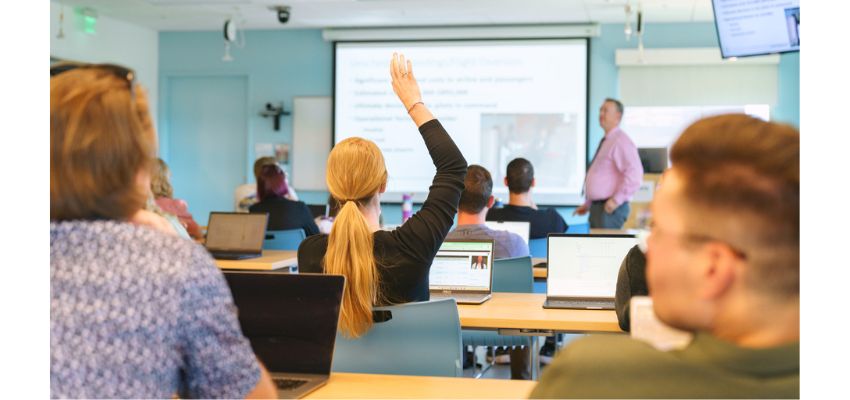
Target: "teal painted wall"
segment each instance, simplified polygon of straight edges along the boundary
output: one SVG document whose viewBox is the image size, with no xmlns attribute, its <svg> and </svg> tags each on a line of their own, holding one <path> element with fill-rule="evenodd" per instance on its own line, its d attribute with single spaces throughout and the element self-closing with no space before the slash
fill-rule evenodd
<svg viewBox="0 0 850 400">
<path fill-rule="evenodd" d="M 246 32 L 246 48 L 230 50 L 235 61 L 222 63 L 223 45 L 220 32 L 161 32 L 159 39 L 159 75 L 160 85 L 159 120 L 160 136 L 167 136 L 167 101 L 162 94 L 167 93 L 168 77 L 184 75 L 246 75 L 249 81 L 249 110 L 255 110 L 249 115 L 247 164 L 245 168 L 246 180 L 252 181 L 250 170 L 254 155 L 254 143 L 292 143 L 292 117 L 283 117 L 279 133 L 272 130 L 272 121 L 257 115 L 267 102 L 283 102 L 287 110 L 291 110 L 294 96 L 331 96 L 333 81 L 333 63 L 332 44 L 321 39 L 321 30 L 270 30 Z M 615 62 L 615 50 L 619 48 L 637 48 L 637 40 L 626 41 L 620 24 L 606 24 L 601 26 L 601 36 L 590 39 L 590 100 L 589 109 L 591 156 L 603 134 L 596 122 L 598 118 L 598 105 L 607 97 L 618 97 L 618 74 Z M 647 24 L 643 44 L 648 48 L 701 47 L 717 46 L 717 38 L 713 23 L 678 23 L 674 24 Z M 781 54 L 779 66 L 778 103 L 772 110 L 772 119 L 799 126 L 799 53 Z M 386 223 L 399 223 L 401 215 L 400 206 L 386 205 L 383 212 Z M 326 192 L 298 192 L 307 203 L 323 203 L 327 197 Z M 570 223 L 585 222 L 586 218 L 571 217 L 572 207 L 563 207 L 558 209 Z M 165 160 L 179 155 L 169 153 L 165 140 L 161 140 L 161 154 Z"/>
<path fill-rule="evenodd" d="M 297 30 L 269 31 L 247 31 L 244 49 L 231 47 L 232 62 L 223 62 L 224 47 L 220 32 L 160 32 L 160 90 L 168 93 L 169 78 L 190 75 L 236 75 L 247 76 L 249 83 L 248 143 L 244 175 L 247 182 L 253 182 L 254 143 L 292 143 L 292 116 L 282 116 L 280 132 L 273 129 L 273 119 L 259 116 L 268 101 L 275 104 L 283 102 L 286 111 L 292 111 L 293 98 L 299 96 L 329 96 L 332 91 L 332 44 L 321 39 L 321 30 Z M 162 98 L 158 123 L 161 155 L 166 161 L 180 154 L 171 154 L 167 146 L 168 128 L 168 98 Z M 314 199 L 305 192 L 309 202 L 323 203 L 326 199 L 326 193 Z"/>
</svg>

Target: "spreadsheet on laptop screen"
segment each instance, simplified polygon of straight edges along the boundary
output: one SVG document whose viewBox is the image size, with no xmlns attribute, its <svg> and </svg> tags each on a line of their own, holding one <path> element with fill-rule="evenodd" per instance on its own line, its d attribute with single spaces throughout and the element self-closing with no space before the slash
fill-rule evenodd
<svg viewBox="0 0 850 400">
<path fill-rule="evenodd" d="M 489 290 L 491 281 L 493 242 L 449 242 L 443 243 L 432 264 L 429 278 L 431 290 Z"/>
<path fill-rule="evenodd" d="M 564 297 L 615 297 L 616 283 L 620 265 L 630 249 L 637 244 L 637 239 L 633 237 L 577 236 L 550 236 L 548 249 L 549 255 L 548 263 L 547 296 Z"/>
</svg>

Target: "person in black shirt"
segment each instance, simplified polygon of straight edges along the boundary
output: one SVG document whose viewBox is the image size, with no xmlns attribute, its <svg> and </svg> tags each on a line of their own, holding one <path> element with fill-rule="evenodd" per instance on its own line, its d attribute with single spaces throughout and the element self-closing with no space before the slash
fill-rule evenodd
<svg viewBox="0 0 850 400">
<path fill-rule="evenodd" d="M 303 241 L 298 250 L 298 264 L 301 272 L 341 274 L 347 279 L 341 310 L 340 329 L 344 335 L 356 338 L 368 332 L 373 323 L 372 306 L 429 300 L 429 270 L 436 253 L 454 222 L 467 168 L 467 162 L 449 135 L 424 104 L 410 62 L 394 54 L 391 64 L 392 88 L 419 129 L 436 169 L 436 174 L 422 208 L 400 227 L 392 231 L 379 230 L 380 196 L 386 190 L 387 174 L 382 153 L 374 142 L 354 136 L 337 144 L 330 153 L 327 164 L 327 182 L 330 193 L 342 205 L 329 235 L 315 235 Z"/>
<path fill-rule="evenodd" d="M 564 219 L 554 208 L 538 209 L 531 198 L 531 188 L 535 185 L 533 165 L 525 158 L 517 158 L 508 163 L 505 182 L 509 189 L 509 203 L 502 208 L 493 208 L 487 213 L 486 220 L 491 221 L 523 221 L 530 222 L 530 239 L 545 238 L 550 233 L 562 233 L 566 231 L 568 226 Z"/>
<path fill-rule="evenodd" d="M 249 207 L 250 213 L 269 213 L 267 230 L 272 231 L 296 229 L 303 229 L 307 236 L 318 234 L 319 230 L 308 207 L 304 202 L 289 200 L 285 196 L 289 190 L 285 174 L 277 164 L 270 164 L 262 167 L 257 183 L 257 191 L 260 202 Z"/>
<path fill-rule="evenodd" d="M 647 261 L 644 253 L 636 244 L 627 254 L 621 264 L 616 285 L 615 302 L 615 308 L 620 328 L 624 331 L 630 332 L 630 299 L 634 296 L 648 296 L 649 292 L 646 277 L 646 267 Z"/>
</svg>

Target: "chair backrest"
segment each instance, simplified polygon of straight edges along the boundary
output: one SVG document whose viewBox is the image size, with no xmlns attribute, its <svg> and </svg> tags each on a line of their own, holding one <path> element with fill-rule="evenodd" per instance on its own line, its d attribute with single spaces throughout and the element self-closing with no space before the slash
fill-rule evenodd
<svg viewBox="0 0 850 400">
<path fill-rule="evenodd" d="M 336 340 L 332 370 L 336 372 L 345 372 L 406 375 L 462 377 L 461 338 L 460 324 L 455 300 L 450 298 L 426 302 L 411 303 L 375 308 L 376 311 L 389 311 L 392 318 L 384 322 L 375 323 L 367 334 L 357 339 L 347 339 L 339 332 Z"/>
<path fill-rule="evenodd" d="M 529 240 L 529 248 L 531 256 L 537 258 L 547 258 L 547 242 L 548 238 L 544 237 L 545 238 L 541 238 L 533 239 Z"/>
<path fill-rule="evenodd" d="M 567 231 L 565 233 L 588 234 L 590 233 L 590 228 L 589 223 L 583 223 L 581 224 L 570 224 L 568 227 Z"/>
<path fill-rule="evenodd" d="M 276 250 L 297 250 L 300 244 L 306 237 L 303 229 L 299 228 L 298 229 L 271 231 L 267 231 L 263 247 L 263 249 Z"/>
<path fill-rule="evenodd" d="M 492 292 L 498 292 L 529 293 L 533 293 L 533 276 L 532 261 L 530 256 L 494 260 L 493 265 L 493 283 Z"/>
</svg>

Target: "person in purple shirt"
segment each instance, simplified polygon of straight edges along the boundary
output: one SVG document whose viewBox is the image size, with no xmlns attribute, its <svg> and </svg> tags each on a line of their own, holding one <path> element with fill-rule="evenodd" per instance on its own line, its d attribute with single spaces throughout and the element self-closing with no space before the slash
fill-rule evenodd
<svg viewBox="0 0 850 400">
<path fill-rule="evenodd" d="M 574 215 L 584 215 L 590 212 L 589 222 L 591 228 L 621 229 L 630 212 L 629 201 L 633 195 L 639 188 L 642 180 L 643 170 L 636 146 L 633 142 L 619 126 L 624 112 L 622 102 L 607 97 L 600 108 L 599 122 L 605 133 L 589 166 L 585 182 L 585 202 L 575 210 Z"/>
</svg>

